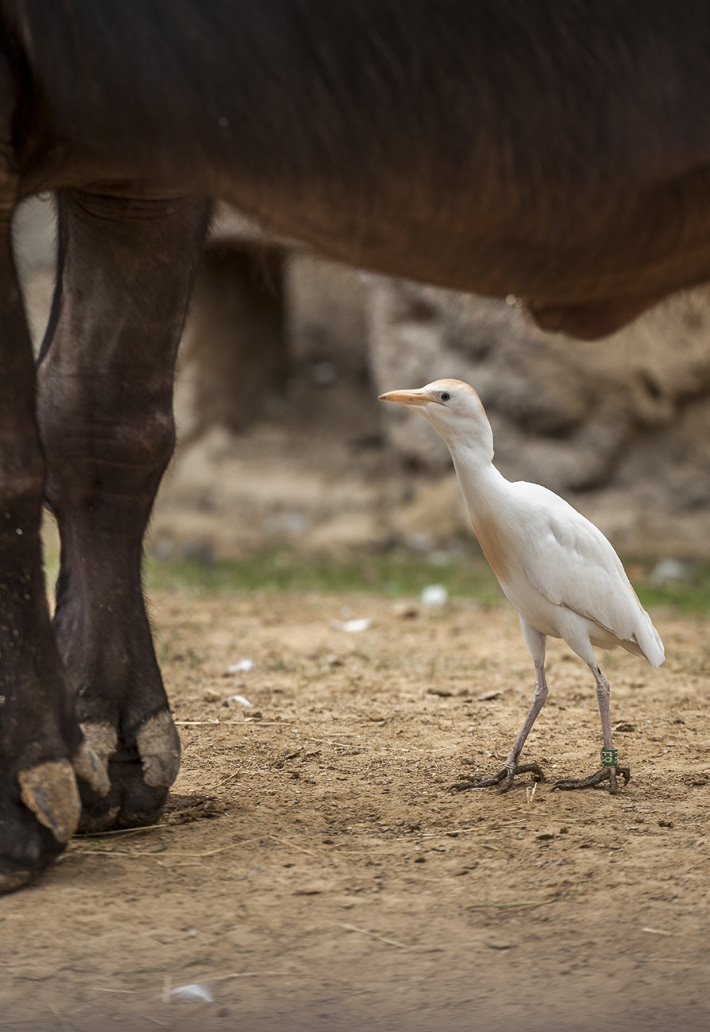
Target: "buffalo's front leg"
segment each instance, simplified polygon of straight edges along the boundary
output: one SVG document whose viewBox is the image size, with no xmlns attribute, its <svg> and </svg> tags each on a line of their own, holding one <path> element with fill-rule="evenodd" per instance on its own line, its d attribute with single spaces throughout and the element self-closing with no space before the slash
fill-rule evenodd
<svg viewBox="0 0 710 1032">
<path fill-rule="evenodd" d="M 80 807 L 75 772 L 90 780 L 97 795 L 108 790 L 107 780 L 82 740 L 69 687 L 55 643 L 47 603 L 41 557 L 40 524 L 45 477 L 35 412 L 35 375 L 33 358 L 12 260 L 8 225 L 9 209 L 0 198 L 0 892 L 13 890 L 25 884 L 59 853 L 78 826 Z"/>
<path fill-rule="evenodd" d="M 48 466 L 46 498 L 58 521 L 62 547 L 54 623 L 58 646 L 75 693 L 77 709 L 86 740 L 101 759 L 112 785 L 106 797 L 84 790 L 82 827 L 87 830 L 150 822 L 159 811 L 179 769 L 180 747 L 156 659 L 142 591 L 141 569 L 143 537 L 159 483 L 173 449 L 172 389 L 175 358 L 208 218 L 205 199 L 122 196 L 97 190 L 64 192 L 59 198 L 59 271 L 57 292 L 39 368 L 40 430 Z"/>
</svg>

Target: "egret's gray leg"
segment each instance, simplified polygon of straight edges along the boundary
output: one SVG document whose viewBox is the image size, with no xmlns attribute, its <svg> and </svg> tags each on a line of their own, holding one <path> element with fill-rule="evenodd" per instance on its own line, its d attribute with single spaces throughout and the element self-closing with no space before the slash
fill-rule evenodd
<svg viewBox="0 0 710 1032">
<path fill-rule="evenodd" d="M 618 794 L 617 775 L 621 774 L 624 779 L 624 785 L 628 784 L 630 777 L 630 768 L 620 767 L 615 763 L 610 763 L 586 778 L 559 781 L 552 788 L 563 790 L 591 787 L 597 787 L 608 779 L 610 794 Z M 601 721 L 604 746 L 604 750 L 609 757 L 614 755 L 612 736 L 610 712 L 610 685 L 595 662 L 589 664 L 595 677 L 596 683 L 596 689 Z"/>
<path fill-rule="evenodd" d="M 502 769 L 494 775 L 478 779 L 469 778 L 452 786 L 458 790 L 484 788 L 500 785 L 499 792 L 505 792 L 511 787 L 516 774 L 532 772 L 538 781 L 544 780 L 544 775 L 538 764 L 534 762 L 521 765 L 518 762 L 528 735 L 547 698 L 548 690 L 544 669 L 546 637 L 528 625 L 521 616 L 521 625 L 526 643 L 534 661 L 536 674 L 536 684 L 532 704 Z"/>
<path fill-rule="evenodd" d="M 596 684 L 596 690 L 599 706 L 602 728 L 604 742 L 605 748 L 612 748 L 612 737 L 610 715 L 610 684 L 597 666 L 593 672 L 595 676 Z"/>
</svg>

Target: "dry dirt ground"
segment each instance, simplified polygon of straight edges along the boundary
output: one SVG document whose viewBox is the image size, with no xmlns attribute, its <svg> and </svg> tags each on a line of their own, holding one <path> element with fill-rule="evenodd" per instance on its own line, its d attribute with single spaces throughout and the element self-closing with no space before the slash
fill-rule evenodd
<svg viewBox="0 0 710 1032">
<path fill-rule="evenodd" d="M 655 614 L 667 648 L 667 663 L 658 673 L 628 654 L 612 654 L 602 664 L 612 683 L 617 742 L 634 775 L 627 789 L 614 798 L 601 791 L 562 793 L 523 780 L 511 793 L 449 791 L 462 771 L 498 768 L 532 695 L 532 670 L 512 609 L 454 602 L 434 611 L 364 596 L 260 595 L 211 599 L 165 594 L 154 599 L 154 617 L 163 665 L 184 743 L 183 768 L 164 819 L 155 829 L 74 840 L 63 859 L 32 888 L 0 900 L 0 1028 L 55 1030 L 136 1029 L 349 1030 L 582 1032 L 599 1029 L 697 1032 L 710 1026 L 708 869 L 709 727 L 707 688 L 710 664 L 702 623 Z M 550 647 L 551 697 L 530 739 L 529 751 L 553 779 L 595 769 L 600 739 L 592 677 L 563 645 Z M 181 1001 L 174 991 L 192 983 L 214 1001 Z M 373 620 L 368 629 L 352 634 L 333 625 L 350 617 Z M 225 676 L 225 668 L 251 658 L 254 669 Z M 223 702 L 229 695 L 244 695 L 254 708 Z"/>
</svg>

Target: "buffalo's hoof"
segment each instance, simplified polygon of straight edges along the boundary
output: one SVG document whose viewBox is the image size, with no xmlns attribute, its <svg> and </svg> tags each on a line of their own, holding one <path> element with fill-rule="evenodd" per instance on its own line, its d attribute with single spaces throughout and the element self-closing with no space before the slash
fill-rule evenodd
<svg viewBox="0 0 710 1032">
<path fill-rule="evenodd" d="M 108 724 L 85 724 L 82 729 L 94 752 L 101 756 L 106 780 L 110 787 L 105 795 L 98 797 L 90 788 L 81 788 L 82 809 L 79 830 L 85 833 L 102 832 L 114 827 L 131 827 L 154 823 L 162 810 L 168 791 L 178 774 L 180 762 L 180 742 L 172 717 L 168 710 L 163 710 L 145 720 L 140 726 L 130 742 L 124 742 Z"/>
<path fill-rule="evenodd" d="M 42 763 L 19 772 L 10 798 L 0 802 L 0 892 L 9 892 L 22 887 L 43 871 L 48 864 L 60 853 L 76 830 L 79 822 L 81 806 L 74 770 L 68 759 L 61 759 Z"/>
</svg>

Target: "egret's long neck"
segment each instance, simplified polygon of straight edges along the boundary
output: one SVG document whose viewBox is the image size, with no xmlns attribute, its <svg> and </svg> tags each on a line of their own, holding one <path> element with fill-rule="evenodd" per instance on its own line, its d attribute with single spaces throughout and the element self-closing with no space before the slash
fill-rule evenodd
<svg viewBox="0 0 710 1032">
<path fill-rule="evenodd" d="M 483 552 L 505 590 L 505 585 L 510 579 L 510 550 L 507 545 L 507 531 L 505 523 L 506 499 L 509 483 L 493 464 L 492 436 L 489 443 L 478 441 L 472 443 L 448 442 L 460 486 L 474 531 Z"/>
<path fill-rule="evenodd" d="M 497 501 L 505 491 L 508 482 L 493 464 L 493 447 L 492 440 L 476 441 L 455 440 L 448 443 L 458 480 L 470 516 L 475 528 L 481 517 L 486 517 L 495 510 Z"/>
</svg>

